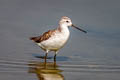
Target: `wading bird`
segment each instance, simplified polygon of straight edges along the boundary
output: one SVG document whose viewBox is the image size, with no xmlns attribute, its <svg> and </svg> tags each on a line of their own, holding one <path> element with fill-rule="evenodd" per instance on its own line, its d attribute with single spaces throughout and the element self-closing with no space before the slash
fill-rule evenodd
<svg viewBox="0 0 120 80">
<path fill-rule="evenodd" d="M 54 61 L 56 61 L 56 56 L 59 50 L 64 46 L 68 39 L 70 34 L 68 27 L 70 27 L 70 26 L 75 28 L 85 33 L 87 33 L 87 32 L 73 25 L 71 19 L 65 16 L 64 17 L 63 16 L 59 22 L 59 25 L 56 29 L 50 30 L 44 33 L 43 35 L 35 37 L 30 37 L 30 40 L 34 41 L 38 46 L 46 52 L 45 58 L 47 58 L 47 55 L 49 51 L 54 51 L 55 53 L 54 57 Z"/>
</svg>

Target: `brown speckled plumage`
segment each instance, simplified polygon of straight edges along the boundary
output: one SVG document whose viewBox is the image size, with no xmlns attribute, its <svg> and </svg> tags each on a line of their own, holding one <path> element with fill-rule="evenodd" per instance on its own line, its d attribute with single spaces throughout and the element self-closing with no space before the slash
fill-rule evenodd
<svg viewBox="0 0 120 80">
<path fill-rule="evenodd" d="M 54 34 L 55 30 L 50 30 L 46 32 L 43 34 L 43 35 L 35 37 L 30 37 L 30 40 L 32 40 L 37 43 L 39 43 L 45 40 L 47 40 Z"/>
</svg>

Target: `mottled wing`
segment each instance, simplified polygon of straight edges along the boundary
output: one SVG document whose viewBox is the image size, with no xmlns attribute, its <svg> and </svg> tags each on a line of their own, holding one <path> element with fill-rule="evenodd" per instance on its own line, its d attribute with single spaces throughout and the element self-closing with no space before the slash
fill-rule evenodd
<svg viewBox="0 0 120 80">
<path fill-rule="evenodd" d="M 45 40 L 47 40 L 54 34 L 55 30 L 50 30 L 46 32 L 42 35 L 37 37 L 31 37 L 30 40 L 32 40 L 37 43 L 39 43 Z"/>
</svg>

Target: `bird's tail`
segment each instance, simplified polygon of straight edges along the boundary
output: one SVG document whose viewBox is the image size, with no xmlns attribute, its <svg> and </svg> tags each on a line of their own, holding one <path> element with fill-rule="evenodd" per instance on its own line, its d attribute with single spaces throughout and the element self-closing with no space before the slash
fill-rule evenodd
<svg viewBox="0 0 120 80">
<path fill-rule="evenodd" d="M 30 40 L 36 41 L 37 39 L 37 37 L 30 37 Z"/>
<path fill-rule="evenodd" d="M 40 41 L 39 42 L 40 37 L 30 37 L 30 40 L 35 41 L 33 42 L 39 43 Z"/>
</svg>

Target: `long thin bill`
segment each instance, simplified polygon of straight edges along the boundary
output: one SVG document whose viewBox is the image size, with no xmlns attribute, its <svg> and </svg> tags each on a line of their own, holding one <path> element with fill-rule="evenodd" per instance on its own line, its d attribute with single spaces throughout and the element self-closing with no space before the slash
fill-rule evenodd
<svg viewBox="0 0 120 80">
<path fill-rule="evenodd" d="M 81 29 L 80 28 L 73 25 L 71 26 L 85 33 L 87 33 L 85 30 Z"/>
</svg>

